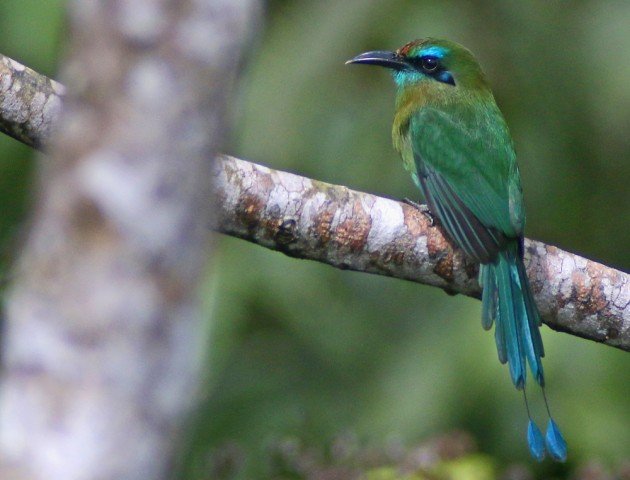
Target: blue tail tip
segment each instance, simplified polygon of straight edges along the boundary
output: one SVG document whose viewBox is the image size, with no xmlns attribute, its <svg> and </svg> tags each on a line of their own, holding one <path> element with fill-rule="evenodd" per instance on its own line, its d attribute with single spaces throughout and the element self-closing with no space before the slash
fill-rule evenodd
<svg viewBox="0 0 630 480">
<path fill-rule="evenodd" d="M 542 433 L 535 423 L 530 419 L 528 424 L 527 435 L 527 439 L 530 452 L 533 458 L 540 462 L 545 458 L 545 444 Z"/>
<path fill-rule="evenodd" d="M 548 424 L 545 438 L 546 448 L 553 459 L 559 462 L 565 462 L 567 458 L 567 447 L 566 442 L 558 426 L 553 419 L 550 418 Z"/>
</svg>

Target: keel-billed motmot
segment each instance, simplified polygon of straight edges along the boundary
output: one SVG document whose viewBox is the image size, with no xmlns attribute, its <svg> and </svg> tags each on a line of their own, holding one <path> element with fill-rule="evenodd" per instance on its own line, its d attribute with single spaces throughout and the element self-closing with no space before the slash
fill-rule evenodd
<svg viewBox="0 0 630 480">
<path fill-rule="evenodd" d="M 503 363 L 508 363 L 511 377 L 516 388 L 523 391 L 529 420 L 527 434 L 530 452 L 538 460 L 543 460 L 546 450 L 554 460 L 566 460 L 566 444 L 545 403 L 549 418 L 545 439 L 531 417 L 525 392 L 528 365 L 533 377 L 545 396 L 542 360 L 544 352 L 539 329 L 541 321 L 529 284 L 523 262 L 523 232 L 525 221 L 519 172 L 509 131 L 479 64 L 470 51 L 453 42 L 429 38 L 408 43 L 396 51 L 372 51 L 358 55 L 346 63 L 376 65 L 390 69 L 397 87 L 396 110 L 392 133 L 394 146 L 402 157 L 404 165 L 425 197 L 429 209 L 455 244 L 470 257 L 481 263 L 480 282 L 482 289 L 482 326 L 489 330 L 495 323 L 495 336 L 499 359 Z"/>
</svg>

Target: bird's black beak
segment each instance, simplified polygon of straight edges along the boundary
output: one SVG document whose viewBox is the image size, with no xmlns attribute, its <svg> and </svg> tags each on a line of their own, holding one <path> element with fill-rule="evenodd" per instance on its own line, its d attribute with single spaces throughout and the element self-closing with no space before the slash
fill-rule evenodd
<svg viewBox="0 0 630 480">
<path fill-rule="evenodd" d="M 347 61 L 346 64 L 361 64 L 376 65 L 396 70 L 401 70 L 408 67 L 408 66 L 403 57 L 399 56 L 396 52 L 386 51 L 369 51 L 361 54 Z"/>
</svg>

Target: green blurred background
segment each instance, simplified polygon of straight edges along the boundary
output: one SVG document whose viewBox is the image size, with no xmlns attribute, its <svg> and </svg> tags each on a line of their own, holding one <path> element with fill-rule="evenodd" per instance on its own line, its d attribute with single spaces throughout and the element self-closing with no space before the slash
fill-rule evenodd
<svg viewBox="0 0 630 480">
<path fill-rule="evenodd" d="M 386 72 L 344 65 L 344 60 L 369 49 L 393 49 L 419 36 L 443 36 L 464 44 L 476 53 L 490 79 L 499 104 L 511 128 L 519 157 L 528 216 L 527 235 L 627 271 L 630 264 L 630 87 L 630 4 L 627 0 L 555 2 L 531 1 L 277 0 L 268 3 L 264 29 L 250 52 L 250 60 L 234 113 L 236 129 L 225 152 L 284 170 L 394 198 L 419 196 L 391 146 L 390 131 L 394 91 Z M 206 297 L 211 325 L 211 351 L 203 405 L 190 430 L 187 478 L 206 478 L 205 457 L 225 445 L 234 445 L 248 469 L 242 476 L 265 478 L 268 445 L 288 437 L 322 449 L 339 435 L 350 432 L 367 445 L 385 445 L 393 439 L 410 444 L 457 428 L 474 434 L 481 450 L 494 458 L 499 466 L 514 462 L 529 462 L 524 435 L 526 418 L 520 394 L 513 389 L 507 370 L 497 362 L 493 336 L 480 328 L 480 303 L 460 296 L 450 297 L 436 289 L 397 280 L 337 270 L 316 263 L 292 259 L 236 239 L 220 237 Z M 564 468 L 545 464 L 535 467 L 538 477 L 564 476 L 579 464 L 595 459 L 612 466 L 630 458 L 630 358 L 629 354 L 544 327 L 548 397 L 569 443 L 570 460 Z M 0 2 L 0 52 L 54 77 L 64 32 L 62 1 L 12 0 Z M 32 179 L 33 152 L 8 137 L 0 136 L 0 224 L 5 270 L 11 245 L 22 228 Z M 532 404 L 542 421 L 543 407 L 535 394 Z"/>
</svg>

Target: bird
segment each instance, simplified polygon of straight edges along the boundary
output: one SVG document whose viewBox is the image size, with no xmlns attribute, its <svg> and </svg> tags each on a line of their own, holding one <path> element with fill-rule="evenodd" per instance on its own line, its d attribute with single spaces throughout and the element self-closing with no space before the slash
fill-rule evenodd
<svg viewBox="0 0 630 480">
<path fill-rule="evenodd" d="M 478 61 L 468 49 L 452 41 L 434 38 L 425 38 L 410 42 L 394 51 L 368 51 L 348 60 L 346 64 L 375 65 L 389 69 L 397 89 L 392 135 L 393 144 L 427 203 L 428 214 L 437 220 L 449 238 L 469 257 L 480 264 L 479 281 L 482 291 L 481 324 L 486 331 L 495 326 L 494 334 L 500 363 L 508 365 L 512 382 L 517 389 L 522 391 L 528 418 L 526 436 L 529 450 L 534 459 L 542 461 L 548 453 L 553 460 L 564 462 L 567 457 L 567 445 L 558 425 L 552 416 L 546 396 L 542 359 L 544 352 L 540 331 L 541 319 L 523 263 L 525 215 L 521 182 L 512 139 L 505 120 L 497 105 L 488 81 Z M 528 368 L 542 392 L 548 419 L 545 437 L 532 418 L 526 392 Z"/>
</svg>

